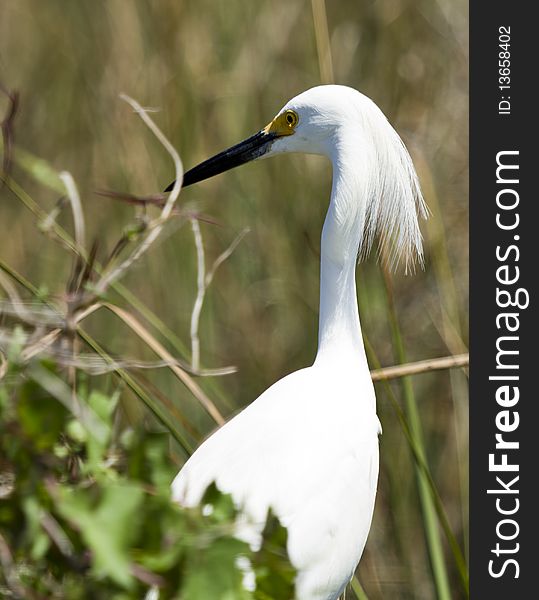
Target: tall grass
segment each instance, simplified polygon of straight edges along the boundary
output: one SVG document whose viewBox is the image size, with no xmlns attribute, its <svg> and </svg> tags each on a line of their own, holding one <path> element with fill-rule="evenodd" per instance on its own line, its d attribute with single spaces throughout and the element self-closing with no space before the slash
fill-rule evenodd
<svg viewBox="0 0 539 600">
<path fill-rule="evenodd" d="M 381 365 L 397 364 L 404 359 L 417 360 L 467 351 L 467 79 L 466 2 L 449 0 L 349 1 L 265 0 L 75 3 L 23 0 L 5 5 L 0 23 L 0 82 L 20 92 L 20 106 L 14 125 L 12 180 L 0 188 L 0 259 L 18 281 L 18 293 L 61 304 L 73 264 L 65 248 L 75 248 L 71 211 L 63 207 L 47 231 L 37 234 L 66 191 L 57 173 L 68 170 L 77 183 L 86 220 L 86 240 L 99 240 L 98 259 L 102 261 L 129 226 L 137 223 L 131 206 L 95 195 L 97 188 L 143 195 L 158 193 L 175 175 L 167 153 L 117 96 L 122 91 L 160 112 L 150 114 L 179 151 L 186 167 L 261 128 L 289 97 L 323 80 L 351 85 L 371 96 L 382 108 L 410 147 L 432 215 L 425 227 L 426 269 L 406 278 L 398 273 L 392 277 L 394 308 L 388 306 L 384 281 L 374 256 L 358 270 L 358 292 L 364 333 Z M 246 227 L 251 230 L 218 270 L 204 297 L 198 328 L 201 370 L 237 365 L 238 373 L 220 377 L 194 377 L 199 397 L 169 368 L 135 372 L 124 369 L 123 418 L 153 422 L 152 412 L 174 432 L 177 465 L 217 424 L 199 398 L 207 397 L 220 415 L 232 416 L 278 378 L 313 361 L 317 336 L 319 238 L 330 185 L 330 167 L 318 157 L 286 157 L 249 165 L 181 193 L 181 208 L 210 216 L 218 225 L 200 221 L 206 264 L 210 267 Z M 467 548 L 467 413 L 466 374 L 442 371 L 413 376 L 413 402 L 409 383 L 377 384 L 378 410 L 382 422 L 380 483 L 373 528 L 351 594 L 375 599 L 465 598 L 458 562 L 440 527 L 437 508 L 427 508 L 431 491 L 416 483 L 417 462 L 391 398 L 416 411 L 408 425 L 420 420 L 424 456 L 450 528 L 460 547 Z M 107 301 L 126 313 L 96 312 L 84 321 L 86 343 L 105 356 L 130 356 L 146 362 L 172 355 L 190 365 L 192 313 L 197 294 L 197 254 L 188 220 L 176 219 L 147 254 L 107 291 Z M 119 373 L 98 376 L 104 388 Z M 0 95 L 0 115 L 8 109 L 8 99 Z M 145 215 L 155 219 L 159 209 L 148 206 Z"/>
</svg>

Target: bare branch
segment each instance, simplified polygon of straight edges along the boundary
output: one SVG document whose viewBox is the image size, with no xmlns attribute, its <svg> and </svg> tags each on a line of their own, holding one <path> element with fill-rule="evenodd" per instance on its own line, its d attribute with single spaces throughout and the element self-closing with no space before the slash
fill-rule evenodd
<svg viewBox="0 0 539 600">
<path fill-rule="evenodd" d="M 460 367 L 465 367 L 469 365 L 469 353 L 426 360 L 410 363 L 382 368 L 371 371 L 371 377 L 374 382 L 379 381 L 397 378 L 438 370 L 448 369 Z"/>
</svg>

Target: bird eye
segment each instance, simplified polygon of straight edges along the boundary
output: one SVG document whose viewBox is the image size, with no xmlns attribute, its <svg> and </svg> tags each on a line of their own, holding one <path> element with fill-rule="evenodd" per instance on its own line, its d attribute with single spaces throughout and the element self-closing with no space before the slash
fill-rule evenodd
<svg viewBox="0 0 539 600">
<path fill-rule="evenodd" d="M 296 112 L 292 110 L 287 110 L 285 113 L 285 119 L 287 124 L 290 128 L 294 128 L 297 124 L 299 120 L 299 118 Z"/>
</svg>

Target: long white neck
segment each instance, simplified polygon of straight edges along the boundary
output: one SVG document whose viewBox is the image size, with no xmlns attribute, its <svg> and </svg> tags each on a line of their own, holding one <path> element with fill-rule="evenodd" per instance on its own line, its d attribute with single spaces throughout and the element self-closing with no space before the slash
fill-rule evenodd
<svg viewBox="0 0 539 600">
<path fill-rule="evenodd" d="M 330 137 L 319 141 L 319 151 L 330 158 L 333 168 L 333 182 L 330 203 L 322 232 L 319 334 L 319 345 L 316 362 L 327 360 L 367 367 L 357 304 L 355 275 L 358 251 L 363 255 L 367 255 L 375 236 L 392 266 L 403 258 L 406 268 L 412 266 L 415 258 L 422 262 L 422 244 L 417 215 L 427 217 L 427 209 L 422 197 L 417 177 L 410 156 L 398 135 L 378 108 L 364 96 L 356 95 L 352 104 L 356 109 L 347 106 L 345 118 L 341 119 Z"/>
<path fill-rule="evenodd" d="M 362 180 L 365 171 L 359 159 L 344 161 L 344 157 L 351 159 L 352 148 L 345 143 L 337 144 L 331 158 L 333 165 L 333 183 L 330 203 L 322 232 L 319 331 L 319 343 L 316 362 L 327 360 L 351 362 L 359 366 L 367 366 L 358 311 L 355 276 L 358 250 L 365 220 L 365 202 L 362 196 L 366 189 Z"/>
</svg>

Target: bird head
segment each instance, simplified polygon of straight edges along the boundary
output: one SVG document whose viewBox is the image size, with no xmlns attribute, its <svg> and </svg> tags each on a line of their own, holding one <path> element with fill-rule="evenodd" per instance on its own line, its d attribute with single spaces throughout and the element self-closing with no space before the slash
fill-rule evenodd
<svg viewBox="0 0 539 600">
<path fill-rule="evenodd" d="M 312 88 L 295 97 L 286 104 L 266 126 L 252 136 L 204 161 L 184 174 L 183 188 L 243 164 L 260 158 L 288 152 L 329 155 L 330 142 L 338 132 L 344 128 L 353 113 L 353 102 L 358 96 L 364 97 L 356 91 L 344 86 L 326 85 Z M 169 185 L 165 191 L 171 191 L 174 182 Z"/>
<path fill-rule="evenodd" d="M 379 240 L 379 246 L 393 266 L 403 257 L 407 271 L 416 258 L 422 263 L 422 244 L 417 215 L 427 217 L 427 208 L 422 197 L 417 176 L 409 154 L 397 133 L 374 102 L 356 90 L 342 85 L 323 85 L 309 89 L 289 101 L 264 128 L 245 140 L 195 166 L 184 174 L 183 188 L 245 163 L 281 153 L 294 152 L 325 155 L 330 158 L 337 173 L 346 173 L 346 193 L 340 194 L 341 205 L 337 205 L 337 214 L 359 215 L 358 250 L 361 256 L 366 256 L 376 236 Z M 174 182 L 165 190 L 172 190 Z"/>
</svg>

